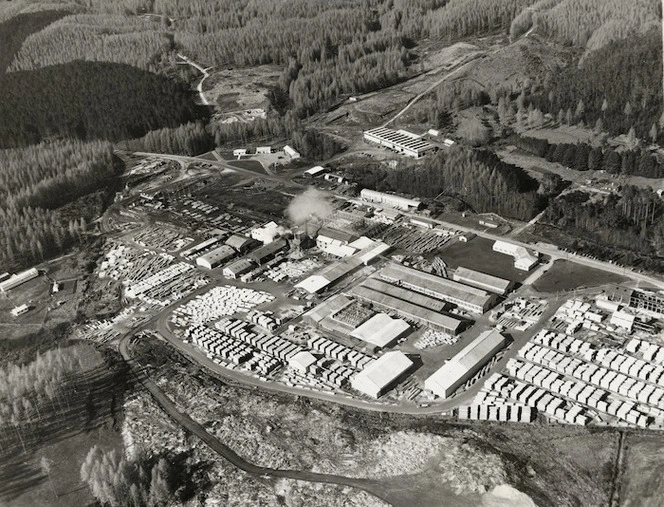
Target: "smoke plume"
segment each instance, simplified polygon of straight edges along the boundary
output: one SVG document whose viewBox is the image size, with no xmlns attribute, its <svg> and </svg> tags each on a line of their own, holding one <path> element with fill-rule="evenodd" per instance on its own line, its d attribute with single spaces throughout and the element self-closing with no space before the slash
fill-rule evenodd
<svg viewBox="0 0 664 507">
<path fill-rule="evenodd" d="M 324 218 L 332 213 L 332 207 L 327 198 L 325 193 L 315 188 L 309 188 L 303 193 L 293 199 L 287 209 L 287 213 L 291 221 L 296 225 L 300 225 L 315 217 L 320 218 Z"/>
</svg>

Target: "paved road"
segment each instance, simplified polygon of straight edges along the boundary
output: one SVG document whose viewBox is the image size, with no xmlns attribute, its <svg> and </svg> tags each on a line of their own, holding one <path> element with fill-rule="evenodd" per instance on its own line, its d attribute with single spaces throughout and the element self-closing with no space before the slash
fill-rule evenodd
<svg viewBox="0 0 664 507">
<path fill-rule="evenodd" d="M 175 404 L 154 382 L 141 372 L 141 368 L 131 355 L 129 343 L 133 333 L 129 333 L 120 341 L 119 350 L 125 360 L 129 364 L 137 378 L 150 393 L 163 410 L 178 424 L 199 438 L 214 451 L 239 469 L 251 474 L 265 477 L 284 478 L 312 482 L 348 486 L 361 489 L 390 503 L 389 499 L 377 481 L 347 477 L 338 475 L 288 469 L 274 469 L 253 464 L 237 454 L 234 450 L 212 435 L 200 424 L 195 421 L 188 415 L 180 411 Z"/>
</svg>

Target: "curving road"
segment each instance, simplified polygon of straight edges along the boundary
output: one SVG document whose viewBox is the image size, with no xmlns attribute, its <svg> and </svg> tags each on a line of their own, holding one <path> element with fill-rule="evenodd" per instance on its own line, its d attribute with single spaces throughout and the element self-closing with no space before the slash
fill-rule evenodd
<svg viewBox="0 0 664 507">
<path fill-rule="evenodd" d="M 247 473 L 264 477 L 284 478 L 312 482 L 354 487 L 365 491 L 391 504 L 391 502 L 383 488 L 381 488 L 378 481 L 367 479 L 355 478 L 331 474 L 326 474 L 290 469 L 276 469 L 257 465 L 248 461 L 239 455 L 235 451 L 211 434 L 200 424 L 195 421 L 188 415 L 180 411 L 172 400 L 150 379 L 141 373 L 141 369 L 129 350 L 129 342 L 134 332 L 124 336 L 119 345 L 119 350 L 126 362 L 130 365 L 132 372 L 160 406 L 175 422 L 199 438 L 214 451 L 233 465 Z"/>
</svg>

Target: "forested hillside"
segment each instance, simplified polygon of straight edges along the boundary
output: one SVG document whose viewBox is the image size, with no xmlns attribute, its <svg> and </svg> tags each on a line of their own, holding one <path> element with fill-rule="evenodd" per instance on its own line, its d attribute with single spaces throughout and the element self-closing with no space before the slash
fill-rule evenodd
<svg viewBox="0 0 664 507">
<path fill-rule="evenodd" d="M 29 264 L 61 252 L 80 239 L 80 234 L 85 228 L 85 222 L 63 220 L 55 208 L 96 190 L 112 184 L 121 168 L 119 161 L 113 154 L 112 146 L 106 142 L 83 143 L 76 141 L 63 141 L 20 149 L 0 150 L 0 242 L 0 266 L 3 272 L 14 266 Z"/>
<path fill-rule="evenodd" d="M 71 62 L 75 60 L 84 60 L 98 62 L 124 63 L 146 70 L 157 71 L 162 68 L 161 59 L 166 57 L 173 48 L 172 36 L 162 31 L 159 23 L 148 19 L 115 15 L 84 15 L 80 14 L 67 17 L 30 36 L 24 43 L 9 69 L 10 71 L 25 70 L 33 70 L 47 66 Z"/>
<path fill-rule="evenodd" d="M 459 196 L 477 212 L 493 212 L 509 217 L 527 221 L 540 212 L 546 202 L 545 197 L 537 193 L 539 184 L 522 170 L 514 166 L 501 162 L 493 153 L 462 148 L 456 148 L 446 153 L 439 152 L 436 156 L 425 159 L 421 165 L 405 162 L 395 169 L 380 169 L 370 172 L 362 168 L 352 169 L 348 172 L 362 187 L 386 191 L 395 191 L 431 199 L 441 193 Z"/>
<path fill-rule="evenodd" d="M 550 223 L 575 239 L 572 248 L 608 258 L 615 258 L 618 254 L 628 254 L 622 259 L 630 265 L 642 258 L 649 269 L 661 270 L 664 266 L 664 202 L 651 190 L 629 186 L 624 188 L 620 196 L 613 194 L 602 200 L 591 200 L 587 193 L 579 192 L 568 194 L 552 202 L 547 209 L 542 223 Z"/>
<path fill-rule="evenodd" d="M 15 55 L 20 49 L 26 38 L 57 20 L 65 14 L 63 11 L 44 11 L 31 14 L 19 14 L 15 18 L 0 23 L 0 74 L 4 73 L 11 63 Z"/>
<path fill-rule="evenodd" d="M 567 67 L 553 73 L 544 81 L 541 90 L 526 98 L 524 105 L 532 104 L 537 108 L 554 116 L 565 115 L 575 122 L 582 121 L 587 125 L 594 126 L 600 119 L 602 128 L 613 134 L 627 134 L 633 126 L 637 136 L 646 139 L 652 138 L 651 132 L 655 124 L 655 139 L 662 139 L 657 132 L 662 114 L 662 43 L 660 30 L 651 30 L 646 34 L 633 36 L 613 42 L 589 55 L 581 68 Z"/>
<path fill-rule="evenodd" d="M 175 126 L 202 116 L 206 113 L 195 106 L 190 92 L 184 85 L 173 80 L 125 65 L 105 63 L 74 62 L 28 72 L 10 73 L 0 77 L 0 88 L 4 91 L 0 96 L 0 147 L 7 148 L 37 143 L 51 137 L 74 137 L 85 140 L 99 139 L 116 140 L 141 136 L 156 128 Z"/>
</svg>

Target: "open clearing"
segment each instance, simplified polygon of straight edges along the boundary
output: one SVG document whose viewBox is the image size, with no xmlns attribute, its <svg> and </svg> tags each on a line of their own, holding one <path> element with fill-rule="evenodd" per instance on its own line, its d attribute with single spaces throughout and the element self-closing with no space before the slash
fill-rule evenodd
<svg viewBox="0 0 664 507">
<path fill-rule="evenodd" d="M 477 237 L 466 243 L 457 241 L 450 243 L 440 251 L 441 256 L 450 268 L 455 269 L 460 266 L 483 272 L 520 283 L 524 281 L 528 276 L 528 272 L 517 270 L 514 266 L 514 261 L 512 257 L 504 254 L 497 253 L 492 250 L 494 241 L 484 238 Z"/>
<path fill-rule="evenodd" d="M 625 507 L 661 507 L 664 497 L 664 441 L 660 434 L 642 435 L 626 435 L 625 468 L 620 491 L 620 506 Z"/>
<path fill-rule="evenodd" d="M 204 82 L 204 91 L 208 100 L 216 106 L 217 112 L 222 113 L 256 109 L 266 109 L 269 102 L 266 95 L 271 87 L 276 85 L 281 73 L 281 67 L 274 65 L 261 66 L 243 69 L 228 69 L 217 71 L 212 71 L 209 78 Z"/>
<path fill-rule="evenodd" d="M 553 266 L 541 277 L 534 283 L 533 287 L 540 292 L 546 292 L 550 293 L 560 291 L 567 291 L 585 287 L 594 287 L 609 284 L 618 284 L 626 281 L 629 279 L 622 276 L 588 267 L 565 260 L 560 259 L 555 261 Z"/>
</svg>

